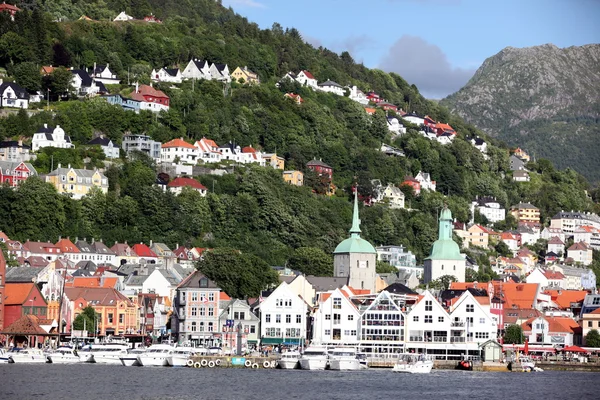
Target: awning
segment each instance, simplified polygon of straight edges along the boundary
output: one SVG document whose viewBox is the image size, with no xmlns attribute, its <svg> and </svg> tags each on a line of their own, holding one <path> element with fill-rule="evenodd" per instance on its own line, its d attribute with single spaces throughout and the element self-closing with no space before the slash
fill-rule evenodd
<svg viewBox="0 0 600 400">
<path fill-rule="evenodd" d="M 298 338 L 264 338 L 261 340 L 261 344 L 265 345 L 272 344 L 295 345 L 299 345 L 302 341 L 302 339 Z"/>
</svg>

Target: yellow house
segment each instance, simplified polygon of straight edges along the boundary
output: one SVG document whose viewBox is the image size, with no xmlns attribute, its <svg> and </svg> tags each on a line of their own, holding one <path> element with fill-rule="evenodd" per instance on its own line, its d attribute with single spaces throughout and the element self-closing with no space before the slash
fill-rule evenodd
<svg viewBox="0 0 600 400">
<path fill-rule="evenodd" d="M 284 170 L 285 166 L 285 159 L 282 157 L 276 155 L 278 154 L 273 153 L 271 154 L 263 154 L 263 161 L 264 159 L 266 165 L 269 165 L 275 169 Z"/>
<path fill-rule="evenodd" d="M 237 81 L 241 80 L 242 78 L 244 83 L 253 84 L 259 84 L 260 82 L 259 78 L 257 74 L 251 71 L 245 66 L 243 67 L 238 67 L 231 73 L 231 77 Z"/>
<path fill-rule="evenodd" d="M 477 246 L 475 247 L 487 248 L 489 243 L 489 231 L 484 227 L 480 225 L 475 224 L 467 229 L 466 234 L 464 238 L 464 246 L 466 247 Z"/>
<path fill-rule="evenodd" d="M 290 170 L 292 171 L 284 171 L 283 174 L 283 180 L 288 183 L 294 185 L 299 186 L 303 186 L 303 173 L 300 171 L 294 170 Z"/>
<path fill-rule="evenodd" d="M 533 223 L 540 223 L 540 209 L 529 203 L 520 203 L 510 208 L 510 213 L 518 222 Z"/>
<path fill-rule="evenodd" d="M 46 182 L 50 183 L 56 188 L 59 193 L 71 195 L 73 199 L 80 199 L 88 193 L 94 187 L 100 189 L 103 193 L 107 193 L 108 189 L 108 178 L 97 170 L 75 169 L 69 165 L 68 168 L 62 168 L 59 163 L 58 168 L 46 176 Z"/>
</svg>

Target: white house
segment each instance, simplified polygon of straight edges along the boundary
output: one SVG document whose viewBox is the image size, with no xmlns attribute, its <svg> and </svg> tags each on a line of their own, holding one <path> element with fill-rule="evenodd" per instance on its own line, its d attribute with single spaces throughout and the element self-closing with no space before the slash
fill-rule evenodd
<svg viewBox="0 0 600 400">
<path fill-rule="evenodd" d="M 308 307 L 307 303 L 299 297 L 288 287 L 287 283 L 283 282 L 258 306 L 260 308 L 261 330 L 261 345 L 287 343 L 298 344 L 302 343 L 307 337 L 306 322 Z"/>
<path fill-rule="evenodd" d="M 586 266 L 592 263 L 593 259 L 593 252 L 591 248 L 584 242 L 577 242 L 567 249 L 567 257 L 572 258 L 574 262 Z"/>
<path fill-rule="evenodd" d="M 218 147 L 221 154 L 221 160 L 230 160 L 240 162 L 241 158 L 242 158 L 241 147 L 230 142 L 224 145 Z"/>
<path fill-rule="evenodd" d="M 47 147 L 66 148 L 73 148 L 74 146 L 71 142 L 70 138 L 58 124 L 54 129 L 50 127 L 45 123 L 34 135 L 32 141 L 32 151 L 37 151 L 41 148 Z"/>
<path fill-rule="evenodd" d="M 475 137 L 470 139 L 470 143 L 477 149 L 482 153 L 486 154 L 487 150 L 487 144 L 484 139 L 483 139 L 479 137 Z"/>
<path fill-rule="evenodd" d="M 575 243 L 580 242 L 584 242 L 589 245 L 593 249 L 600 250 L 600 230 L 592 226 L 588 225 L 582 225 L 575 229 L 574 234 L 573 233 Z"/>
<path fill-rule="evenodd" d="M 344 88 L 340 85 L 334 81 L 328 80 L 328 81 L 318 84 L 319 91 L 320 90 L 324 92 L 331 93 L 341 96 L 344 96 Z"/>
<path fill-rule="evenodd" d="M 111 72 L 109 68 L 109 64 L 103 65 L 98 65 L 97 67 L 94 63 L 94 68 L 91 76 L 95 81 L 100 82 L 104 84 L 118 84 L 121 82 L 116 75 Z"/>
<path fill-rule="evenodd" d="M 368 105 L 369 101 L 364 92 L 357 88 L 357 86 L 352 86 L 349 97 L 350 99 L 363 105 Z"/>
<path fill-rule="evenodd" d="M 216 163 L 221 161 L 222 157 L 219 147 L 214 140 L 208 139 L 203 137 L 201 140 L 197 141 L 194 145 L 198 148 L 199 152 L 199 159 L 206 163 Z"/>
<path fill-rule="evenodd" d="M 478 211 L 481 215 L 486 217 L 489 222 L 494 223 L 502 221 L 506 218 L 506 209 L 502 207 L 498 201 L 494 198 L 486 197 L 476 198 L 471 204 L 471 211 L 472 217 L 471 221 L 474 222 L 473 218 L 474 218 L 475 211 Z"/>
<path fill-rule="evenodd" d="M 174 293 L 179 281 L 172 273 L 166 269 L 159 268 L 155 268 L 142 283 L 142 293 L 154 293 L 162 297 L 168 297 L 169 299 L 173 299 Z"/>
<path fill-rule="evenodd" d="M 187 163 L 196 164 L 199 155 L 199 151 L 197 147 L 184 141 L 183 138 L 174 139 L 161 145 L 161 162 L 173 163 L 176 159 L 181 163 Z"/>
<path fill-rule="evenodd" d="M 515 251 L 518 250 L 519 246 L 518 245 L 518 240 L 516 236 L 509 232 L 501 232 L 500 237 L 501 241 L 505 243 L 511 251 Z"/>
<path fill-rule="evenodd" d="M 464 328 L 451 330 L 450 317 L 446 311 L 429 291 L 422 292 L 423 298 L 419 301 L 411 308 L 406 317 L 407 332 L 406 343 L 407 349 L 415 350 L 418 349 L 426 349 L 428 353 L 433 353 L 433 348 L 445 348 L 449 346 L 455 347 L 465 343 L 466 337 Z"/>
<path fill-rule="evenodd" d="M 565 251 L 565 244 L 559 237 L 555 236 L 550 239 L 547 244 L 547 251 L 548 253 L 552 252 L 558 255 L 564 255 Z"/>
<path fill-rule="evenodd" d="M 428 190 L 435 191 L 436 189 L 436 181 L 432 180 L 430 175 L 431 174 L 420 171 L 419 172 L 415 177 L 415 178 L 420 184 L 421 190 Z"/>
<path fill-rule="evenodd" d="M 416 125 L 419 126 L 423 125 L 425 121 L 423 117 L 421 117 L 414 113 L 410 113 L 412 114 L 407 114 L 403 116 L 402 115 L 402 119 L 406 121 Z"/>
<path fill-rule="evenodd" d="M 161 68 L 157 70 L 153 69 L 151 73 L 151 80 L 158 82 L 181 83 L 183 78 L 181 71 L 177 68 Z"/>
<path fill-rule="evenodd" d="M 86 71 L 78 69 L 71 69 L 72 76 L 72 80 L 71 85 L 76 91 L 77 95 L 82 97 L 87 96 L 91 97 L 100 94 L 109 92 L 101 81 L 97 81 L 90 76 Z"/>
<path fill-rule="evenodd" d="M 386 188 L 381 191 L 382 202 L 387 199 L 390 208 L 396 209 L 405 208 L 405 196 L 403 192 L 397 187 L 393 184 L 389 183 Z"/>
<path fill-rule="evenodd" d="M 101 135 L 93 139 L 86 144 L 91 146 L 95 145 L 99 145 L 103 151 L 106 157 L 110 159 L 119 158 L 120 153 L 120 149 L 112 142 L 112 140 Z"/>
<path fill-rule="evenodd" d="M 350 299 L 348 293 L 337 288 L 333 292 L 320 294 L 317 308 L 313 316 L 312 339 L 314 343 L 327 345 L 354 344 L 359 343 L 358 334 L 360 314 L 356 306 Z"/>
<path fill-rule="evenodd" d="M 313 89 L 318 89 L 318 82 L 310 72 L 306 70 L 302 70 L 295 77 L 296 81 L 303 85 L 310 87 Z"/>
<path fill-rule="evenodd" d="M 207 188 L 195 179 L 187 177 L 178 177 L 169 182 L 166 186 L 166 190 L 170 191 L 177 195 L 181 194 L 184 188 L 189 188 L 198 192 L 204 197 L 207 193 Z"/>
<path fill-rule="evenodd" d="M 549 240 L 553 237 L 557 237 L 563 242 L 565 242 L 566 238 L 566 236 L 564 232 L 561 228 L 545 227 L 542 231 L 540 235 L 542 239 Z"/>
<path fill-rule="evenodd" d="M 525 279 L 527 283 L 535 283 L 539 284 L 542 290 L 549 289 L 562 289 L 566 288 L 565 282 L 565 278 L 564 274 L 559 271 L 555 271 L 543 269 L 539 267 L 535 267 L 532 271 Z"/>
<path fill-rule="evenodd" d="M 134 18 L 123 11 L 117 15 L 113 21 L 118 22 L 133 20 Z"/>
<path fill-rule="evenodd" d="M 204 79 L 208 80 L 212 79 L 209 63 L 206 60 L 193 59 L 189 61 L 189 62 L 181 74 L 183 79 Z"/>
<path fill-rule="evenodd" d="M 562 318 L 546 316 L 532 317 L 522 324 L 523 334 L 530 344 L 538 344 L 554 346 L 560 345 L 565 347 L 574 345 L 574 331 L 572 326 L 579 326 L 576 322 L 569 318 Z"/>
<path fill-rule="evenodd" d="M 454 334 L 458 334 L 463 327 L 467 344 L 475 344 L 477 349 L 488 340 L 497 338 L 498 320 L 491 314 L 490 307 L 490 297 L 476 297 L 468 291 L 465 291 L 450 308 L 450 317 L 451 333 L 450 338 Z"/>
<path fill-rule="evenodd" d="M 251 146 L 247 146 L 241 149 L 240 162 L 246 164 L 255 163 L 261 166 L 266 166 L 266 162 L 263 157 L 263 153 L 255 149 Z"/>
<path fill-rule="evenodd" d="M 30 101 L 30 96 L 26 90 L 15 83 L 10 82 L 2 83 L 2 80 L 0 80 L 0 107 L 7 108 L 20 108 L 27 109 Z"/>
<path fill-rule="evenodd" d="M 211 79 L 221 81 L 231 82 L 231 78 L 229 69 L 227 64 L 217 63 L 213 63 L 209 68 Z"/>
<path fill-rule="evenodd" d="M 528 182 L 530 181 L 530 177 L 528 172 L 523 170 L 513 171 L 513 181 L 520 182 Z"/>
<path fill-rule="evenodd" d="M 399 120 L 398 118 L 389 116 L 391 117 L 387 117 L 387 122 L 388 130 L 394 134 L 397 135 L 405 134 L 406 133 L 406 129 L 403 125 Z"/>
</svg>

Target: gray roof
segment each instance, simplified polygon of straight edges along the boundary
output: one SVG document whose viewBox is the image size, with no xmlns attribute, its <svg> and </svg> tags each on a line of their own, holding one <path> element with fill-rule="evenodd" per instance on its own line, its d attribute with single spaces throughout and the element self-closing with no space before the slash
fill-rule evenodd
<svg viewBox="0 0 600 400">
<path fill-rule="evenodd" d="M 84 240 L 79 240 L 74 243 L 80 251 L 80 252 L 85 253 L 95 253 L 95 249 L 88 243 Z"/>
<path fill-rule="evenodd" d="M 171 285 L 176 286 L 180 283 L 180 280 L 169 271 L 165 269 L 158 269 L 158 270 L 166 279 Z"/>
<path fill-rule="evenodd" d="M 12 82 L 5 82 L 0 85 L 0 93 L 2 93 L 3 94 L 5 90 L 9 87 L 14 91 L 18 99 L 24 99 L 28 100 L 30 96 L 29 95 L 26 90 L 17 84 Z"/>
<path fill-rule="evenodd" d="M 137 275 L 131 274 L 127 279 L 125 283 L 126 285 L 135 286 L 142 286 L 149 276 L 150 275 Z"/>
<path fill-rule="evenodd" d="M 103 180 L 107 177 L 99 171 L 95 170 L 80 169 L 70 168 L 61 168 L 56 169 L 46 176 L 55 176 L 66 175 L 72 169 L 78 177 L 87 178 L 92 178 L 97 171 Z"/>
<path fill-rule="evenodd" d="M 318 84 L 318 86 L 333 86 L 339 88 L 344 88 L 336 82 L 329 80 L 328 81 Z"/>
<path fill-rule="evenodd" d="M 21 282 L 21 283 L 25 282 L 29 283 L 33 281 L 42 270 L 44 268 L 26 267 L 11 267 L 6 269 L 6 282 L 11 282 L 16 283 Z"/>
<path fill-rule="evenodd" d="M 530 203 L 520 203 L 516 205 L 512 207 L 510 208 L 512 209 L 538 209 L 538 208 Z"/>
<path fill-rule="evenodd" d="M 552 219 L 573 219 L 588 220 L 598 222 L 600 222 L 600 217 L 596 214 L 590 213 L 576 212 L 570 211 L 572 212 L 567 212 L 561 211 L 553 216 Z"/>
<path fill-rule="evenodd" d="M 90 261 L 81 261 L 77 263 L 76 266 L 78 269 L 79 270 L 85 270 L 93 272 L 97 270 L 97 266 L 94 262 Z"/>
<path fill-rule="evenodd" d="M 72 274 L 72 276 L 76 277 L 90 277 L 94 274 L 88 270 L 81 269 L 74 271 Z"/>
<path fill-rule="evenodd" d="M 200 271 L 196 271 L 195 273 L 183 280 L 179 287 L 180 288 L 199 288 L 216 289 L 220 289 L 215 282 L 209 279 Z M 207 285 L 201 285 L 201 282 L 205 282 Z M 206 279 L 206 281 L 202 280 Z"/>
<path fill-rule="evenodd" d="M 188 276 L 192 274 L 195 270 L 195 268 L 193 268 L 185 267 L 179 264 L 174 264 L 172 268 L 173 268 L 174 272 L 181 278 L 181 280 L 185 279 Z"/>
<path fill-rule="evenodd" d="M 116 253 L 106 246 L 103 242 L 97 241 L 92 244 L 92 246 L 95 250 L 97 254 L 114 255 L 116 255 Z"/>
<path fill-rule="evenodd" d="M 318 277 L 311 275 L 306 276 L 306 280 L 313 286 L 316 291 L 328 291 L 333 290 L 337 288 L 341 288 L 348 283 L 348 277 Z"/>
<path fill-rule="evenodd" d="M 5 171 L 8 169 L 13 173 L 12 170 L 13 171 L 23 162 L 2 161 L 0 161 L 0 168 Z M 31 175 L 37 175 L 37 172 L 31 163 L 23 163 L 30 171 Z"/>
</svg>

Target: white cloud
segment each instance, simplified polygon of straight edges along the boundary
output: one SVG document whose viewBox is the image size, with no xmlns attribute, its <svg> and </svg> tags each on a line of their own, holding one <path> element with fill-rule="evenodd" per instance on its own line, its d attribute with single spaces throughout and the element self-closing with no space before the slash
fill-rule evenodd
<svg viewBox="0 0 600 400">
<path fill-rule="evenodd" d="M 423 95 L 430 98 L 442 98 L 457 91 L 466 84 L 475 72 L 476 68 L 455 68 L 449 62 L 445 53 L 437 46 L 426 41 L 420 37 L 404 35 L 392 45 L 388 53 L 381 61 L 379 67 L 383 70 L 390 72 L 396 72 L 411 84 L 415 84 Z"/>
</svg>

